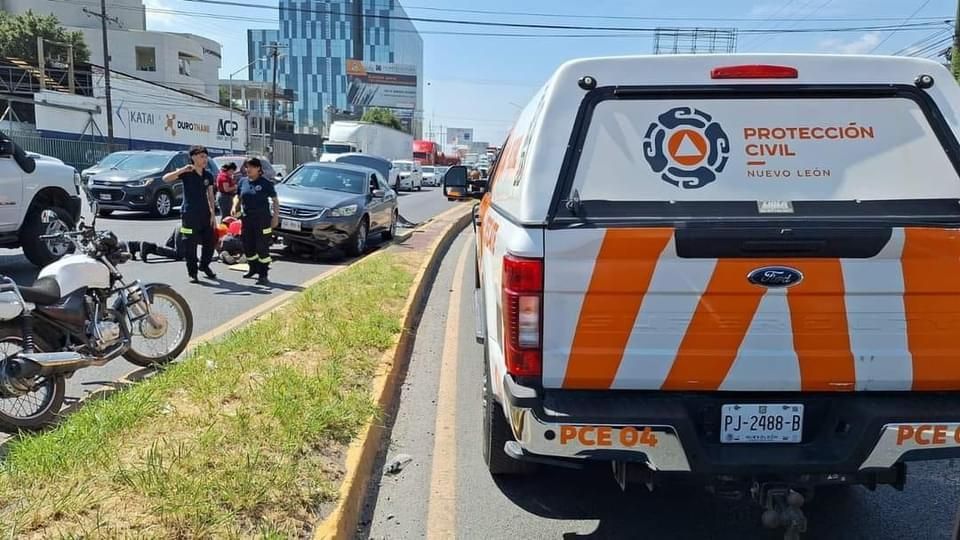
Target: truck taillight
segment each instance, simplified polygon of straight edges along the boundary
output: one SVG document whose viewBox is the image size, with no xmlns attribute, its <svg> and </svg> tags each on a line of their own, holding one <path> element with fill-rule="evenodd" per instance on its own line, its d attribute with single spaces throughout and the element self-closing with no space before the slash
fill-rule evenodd
<svg viewBox="0 0 960 540">
<path fill-rule="evenodd" d="M 502 293 L 502 307 L 504 311 L 505 340 L 504 347 L 507 370 L 511 375 L 519 377 L 539 377 L 542 372 L 541 342 L 542 328 L 543 260 L 506 255 L 503 260 Z"/>
<path fill-rule="evenodd" d="M 798 76 L 798 71 L 795 67 L 772 65 L 737 65 L 733 66 L 719 67 L 711 70 L 711 79 L 796 79 Z"/>
</svg>

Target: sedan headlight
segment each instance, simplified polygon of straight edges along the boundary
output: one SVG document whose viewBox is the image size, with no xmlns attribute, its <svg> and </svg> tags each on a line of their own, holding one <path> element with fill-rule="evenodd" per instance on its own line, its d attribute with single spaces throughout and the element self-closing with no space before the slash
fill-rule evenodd
<svg viewBox="0 0 960 540">
<path fill-rule="evenodd" d="M 357 213 L 358 207 L 357 203 L 350 205 L 334 208 L 330 213 L 330 217 L 347 217 L 352 216 Z"/>
<path fill-rule="evenodd" d="M 149 177 L 127 182 L 124 185 L 127 187 L 144 187 L 152 182 L 153 182 L 154 178 Z"/>
</svg>

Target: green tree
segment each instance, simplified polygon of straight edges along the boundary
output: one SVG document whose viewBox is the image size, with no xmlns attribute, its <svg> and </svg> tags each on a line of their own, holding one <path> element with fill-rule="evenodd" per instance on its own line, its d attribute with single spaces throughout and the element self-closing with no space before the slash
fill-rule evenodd
<svg viewBox="0 0 960 540">
<path fill-rule="evenodd" d="M 230 91 L 229 86 L 219 86 L 219 101 L 220 105 L 227 106 L 227 107 L 231 106 L 230 101 Z"/>
<path fill-rule="evenodd" d="M 370 108 L 365 111 L 361 119 L 363 121 L 383 125 L 395 129 L 400 130 L 404 129 L 400 120 L 389 109 L 383 108 Z"/>
<path fill-rule="evenodd" d="M 83 34 L 78 31 L 70 32 L 65 29 L 54 15 L 38 15 L 29 10 L 25 14 L 13 15 L 7 12 L 0 12 L 0 56 L 20 58 L 36 66 L 38 58 L 37 38 L 41 36 L 50 41 L 73 44 L 75 62 L 89 62 L 90 53 L 83 39 Z M 47 59 L 56 58 L 67 61 L 67 49 L 53 44 L 45 44 L 45 55 Z"/>
<path fill-rule="evenodd" d="M 951 66 L 953 75 L 956 80 L 960 81 L 960 54 L 957 53 L 960 51 L 955 45 L 951 50 Z"/>
</svg>

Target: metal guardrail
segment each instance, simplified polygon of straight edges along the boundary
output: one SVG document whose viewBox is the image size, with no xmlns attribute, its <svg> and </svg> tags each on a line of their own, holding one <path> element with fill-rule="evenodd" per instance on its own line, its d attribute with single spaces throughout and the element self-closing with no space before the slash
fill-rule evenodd
<svg viewBox="0 0 960 540">
<path fill-rule="evenodd" d="M 125 149 L 123 145 L 114 144 L 112 149 L 107 143 L 92 141 L 81 141 L 47 138 L 36 136 L 20 134 L 14 132 L 7 134 L 25 150 L 57 158 L 80 171 L 95 164 L 105 156 L 113 151 Z"/>
</svg>

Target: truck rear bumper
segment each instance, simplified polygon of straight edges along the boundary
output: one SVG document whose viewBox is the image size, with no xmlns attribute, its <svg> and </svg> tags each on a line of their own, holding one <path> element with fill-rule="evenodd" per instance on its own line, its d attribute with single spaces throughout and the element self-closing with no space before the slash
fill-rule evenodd
<svg viewBox="0 0 960 540">
<path fill-rule="evenodd" d="M 520 386 L 508 376 L 504 378 L 505 409 L 515 437 L 525 454 L 560 459 L 641 462 L 658 471 L 688 472 L 709 475 L 738 475 L 848 474 L 863 471 L 889 469 L 899 462 L 944 459 L 960 457 L 960 393 L 706 393 L 536 390 Z M 805 410 L 802 442 L 793 444 L 769 443 L 720 443 L 720 406 L 734 403 L 803 403 Z"/>
</svg>

